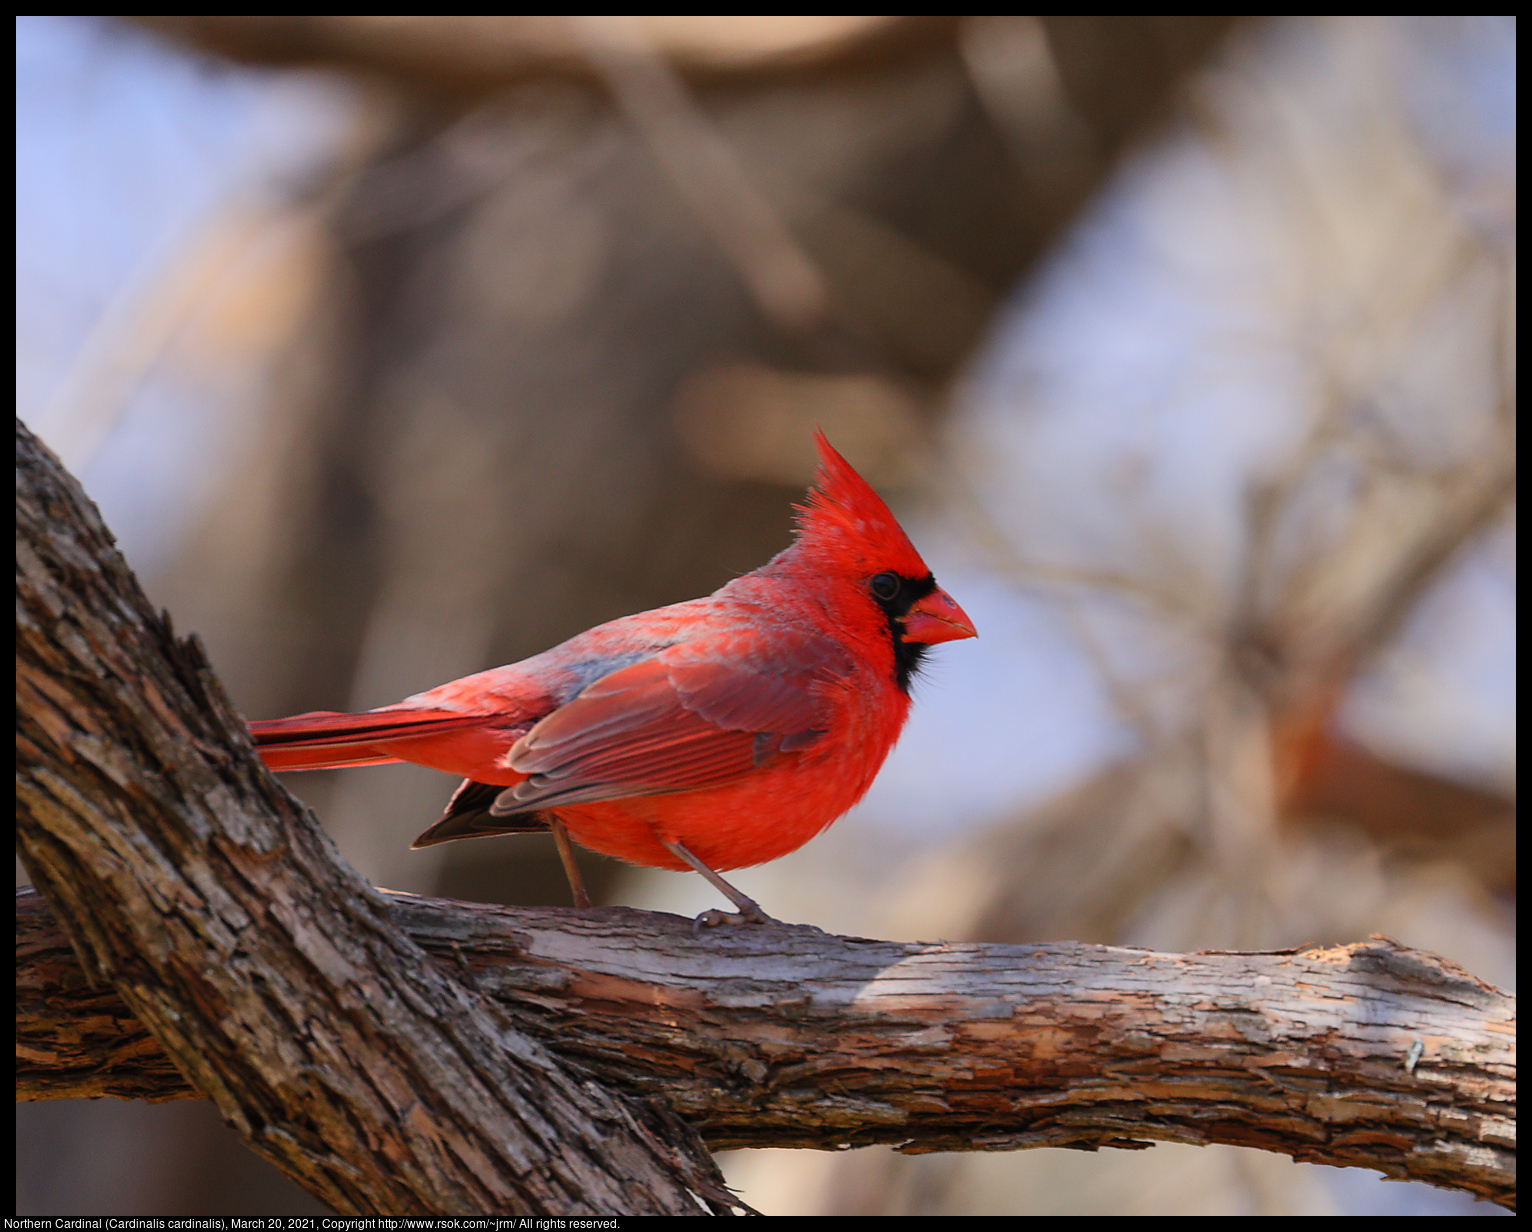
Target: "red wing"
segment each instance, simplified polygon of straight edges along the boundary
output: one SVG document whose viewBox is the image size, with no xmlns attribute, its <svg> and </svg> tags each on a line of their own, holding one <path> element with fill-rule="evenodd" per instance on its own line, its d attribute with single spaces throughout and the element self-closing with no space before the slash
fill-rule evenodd
<svg viewBox="0 0 1532 1232">
<path fill-rule="evenodd" d="M 684 643 L 599 679 L 536 725 L 509 753 L 509 766 L 531 777 L 506 793 L 495 806 L 496 816 L 529 809 L 633 796 L 695 790 L 720 785 L 743 776 L 778 755 L 806 747 L 821 735 L 829 720 L 814 685 L 844 672 L 843 651 L 826 639 L 799 637 L 768 650 L 739 651 L 739 635 L 711 644 Z"/>
<path fill-rule="evenodd" d="M 397 756 L 381 754 L 374 746 L 380 742 L 393 744 L 484 724 L 484 717 L 434 709 L 381 711 L 354 714 L 330 712 L 313 712 L 282 719 L 249 722 L 249 727 L 262 759 L 274 770 L 295 770 L 388 764 L 402 760 Z"/>
</svg>

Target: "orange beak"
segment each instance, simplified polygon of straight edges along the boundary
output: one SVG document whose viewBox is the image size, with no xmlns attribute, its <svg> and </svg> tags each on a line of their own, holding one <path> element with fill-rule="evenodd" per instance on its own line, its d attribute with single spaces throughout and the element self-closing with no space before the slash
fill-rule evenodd
<svg viewBox="0 0 1532 1232">
<path fill-rule="evenodd" d="M 945 591 L 938 588 L 912 606 L 904 619 L 904 642 L 931 644 L 974 637 L 978 634 L 970 619 Z"/>
</svg>

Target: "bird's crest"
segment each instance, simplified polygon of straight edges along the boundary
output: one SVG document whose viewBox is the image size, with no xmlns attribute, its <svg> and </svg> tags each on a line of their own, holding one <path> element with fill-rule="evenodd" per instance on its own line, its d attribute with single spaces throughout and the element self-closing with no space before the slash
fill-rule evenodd
<svg viewBox="0 0 1532 1232">
<path fill-rule="evenodd" d="M 800 540 L 834 552 L 837 557 L 871 569 L 894 569 L 911 576 L 921 576 L 927 569 L 885 502 L 866 481 L 828 442 L 821 430 L 816 430 L 815 439 L 820 467 L 804 504 L 795 506 Z"/>
</svg>

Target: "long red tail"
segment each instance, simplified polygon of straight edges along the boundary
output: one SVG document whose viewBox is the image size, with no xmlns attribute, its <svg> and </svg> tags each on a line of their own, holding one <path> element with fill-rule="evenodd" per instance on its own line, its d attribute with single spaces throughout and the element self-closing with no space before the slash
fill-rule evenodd
<svg viewBox="0 0 1532 1232">
<path fill-rule="evenodd" d="M 360 713 L 311 712 L 283 719 L 250 721 L 249 727 L 261 758 L 273 770 L 290 771 L 387 764 L 405 760 L 396 753 L 383 751 L 378 745 L 397 746 L 400 742 L 432 737 L 447 732 L 483 725 L 483 717 L 442 710 L 427 709 L 406 711 L 380 711 Z"/>
</svg>

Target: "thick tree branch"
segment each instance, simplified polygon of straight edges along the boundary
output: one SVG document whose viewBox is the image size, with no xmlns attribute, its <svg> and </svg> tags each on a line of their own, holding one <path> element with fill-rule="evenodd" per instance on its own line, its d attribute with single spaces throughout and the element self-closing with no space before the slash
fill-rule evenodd
<svg viewBox="0 0 1532 1232">
<path fill-rule="evenodd" d="M 894 944 L 777 927 L 695 937 L 688 922 L 615 908 L 589 912 L 509 909 L 377 893 L 346 870 L 317 828 L 260 768 L 193 641 L 178 643 L 148 607 L 77 489 L 19 429 L 19 845 L 80 961 L 33 898 L 18 900 L 20 1095 L 210 1096 L 256 1149 L 341 1210 L 696 1210 L 681 1187 L 725 1200 L 671 1110 L 719 1147 L 897 1142 L 905 1151 L 1142 1145 L 1153 1140 L 1232 1143 L 1437 1183 L 1514 1205 L 1514 1001 L 1444 961 L 1385 940 L 1300 953 L 1171 955 L 1107 947 Z"/>
<path fill-rule="evenodd" d="M 696 1194 L 717 1208 L 730 1201 L 695 1134 L 660 1107 L 619 1098 L 573 1075 L 460 979 L 446 976 L 393 922 L 388 902 L 345 865 L 313 820 L 263 769 L 194 639 L 179 640 L 150 608 L 88 499 L 18 420 L 18 850 L 36 886 L 46 895 L 89 980 L 110 984 L 193 1086 L 211 1099 L 252 1148 L 337 1211 L 352 1213 L 702 1214 Z"/>
<path fill-rule="evenodd" d="M 567 1063 L 610 1086 L 664 1097 L 717 1147 L 817 1147 L 892 1141 L 908 1152 L 1046 1146 L 1140 1146 L 1150 1139 L 1253 1146 L 1316 1162 L 1372 1167 L 1393 1177 L 1433 1181 L 1509 1204 L 1514 1201 L 1514 1000 L 1442 960 L 1382 938 L 1334 949 L 1266 954 L 1165 954 L 1113 947 L 896 944 L 825 936 L 806 929 L 753 930 L 696 938 L 687 920 L 614 908 L 591 912 L 487 906 L 392 894 L 394 919 L 448 971 L 462 971 Z M 112 1094 L 164 1099 L 196 1096 L 119 1004 L 88 987 L 39 899 L 18 900 L 19 1090 L 27 1098 Z"/>
</svg>

